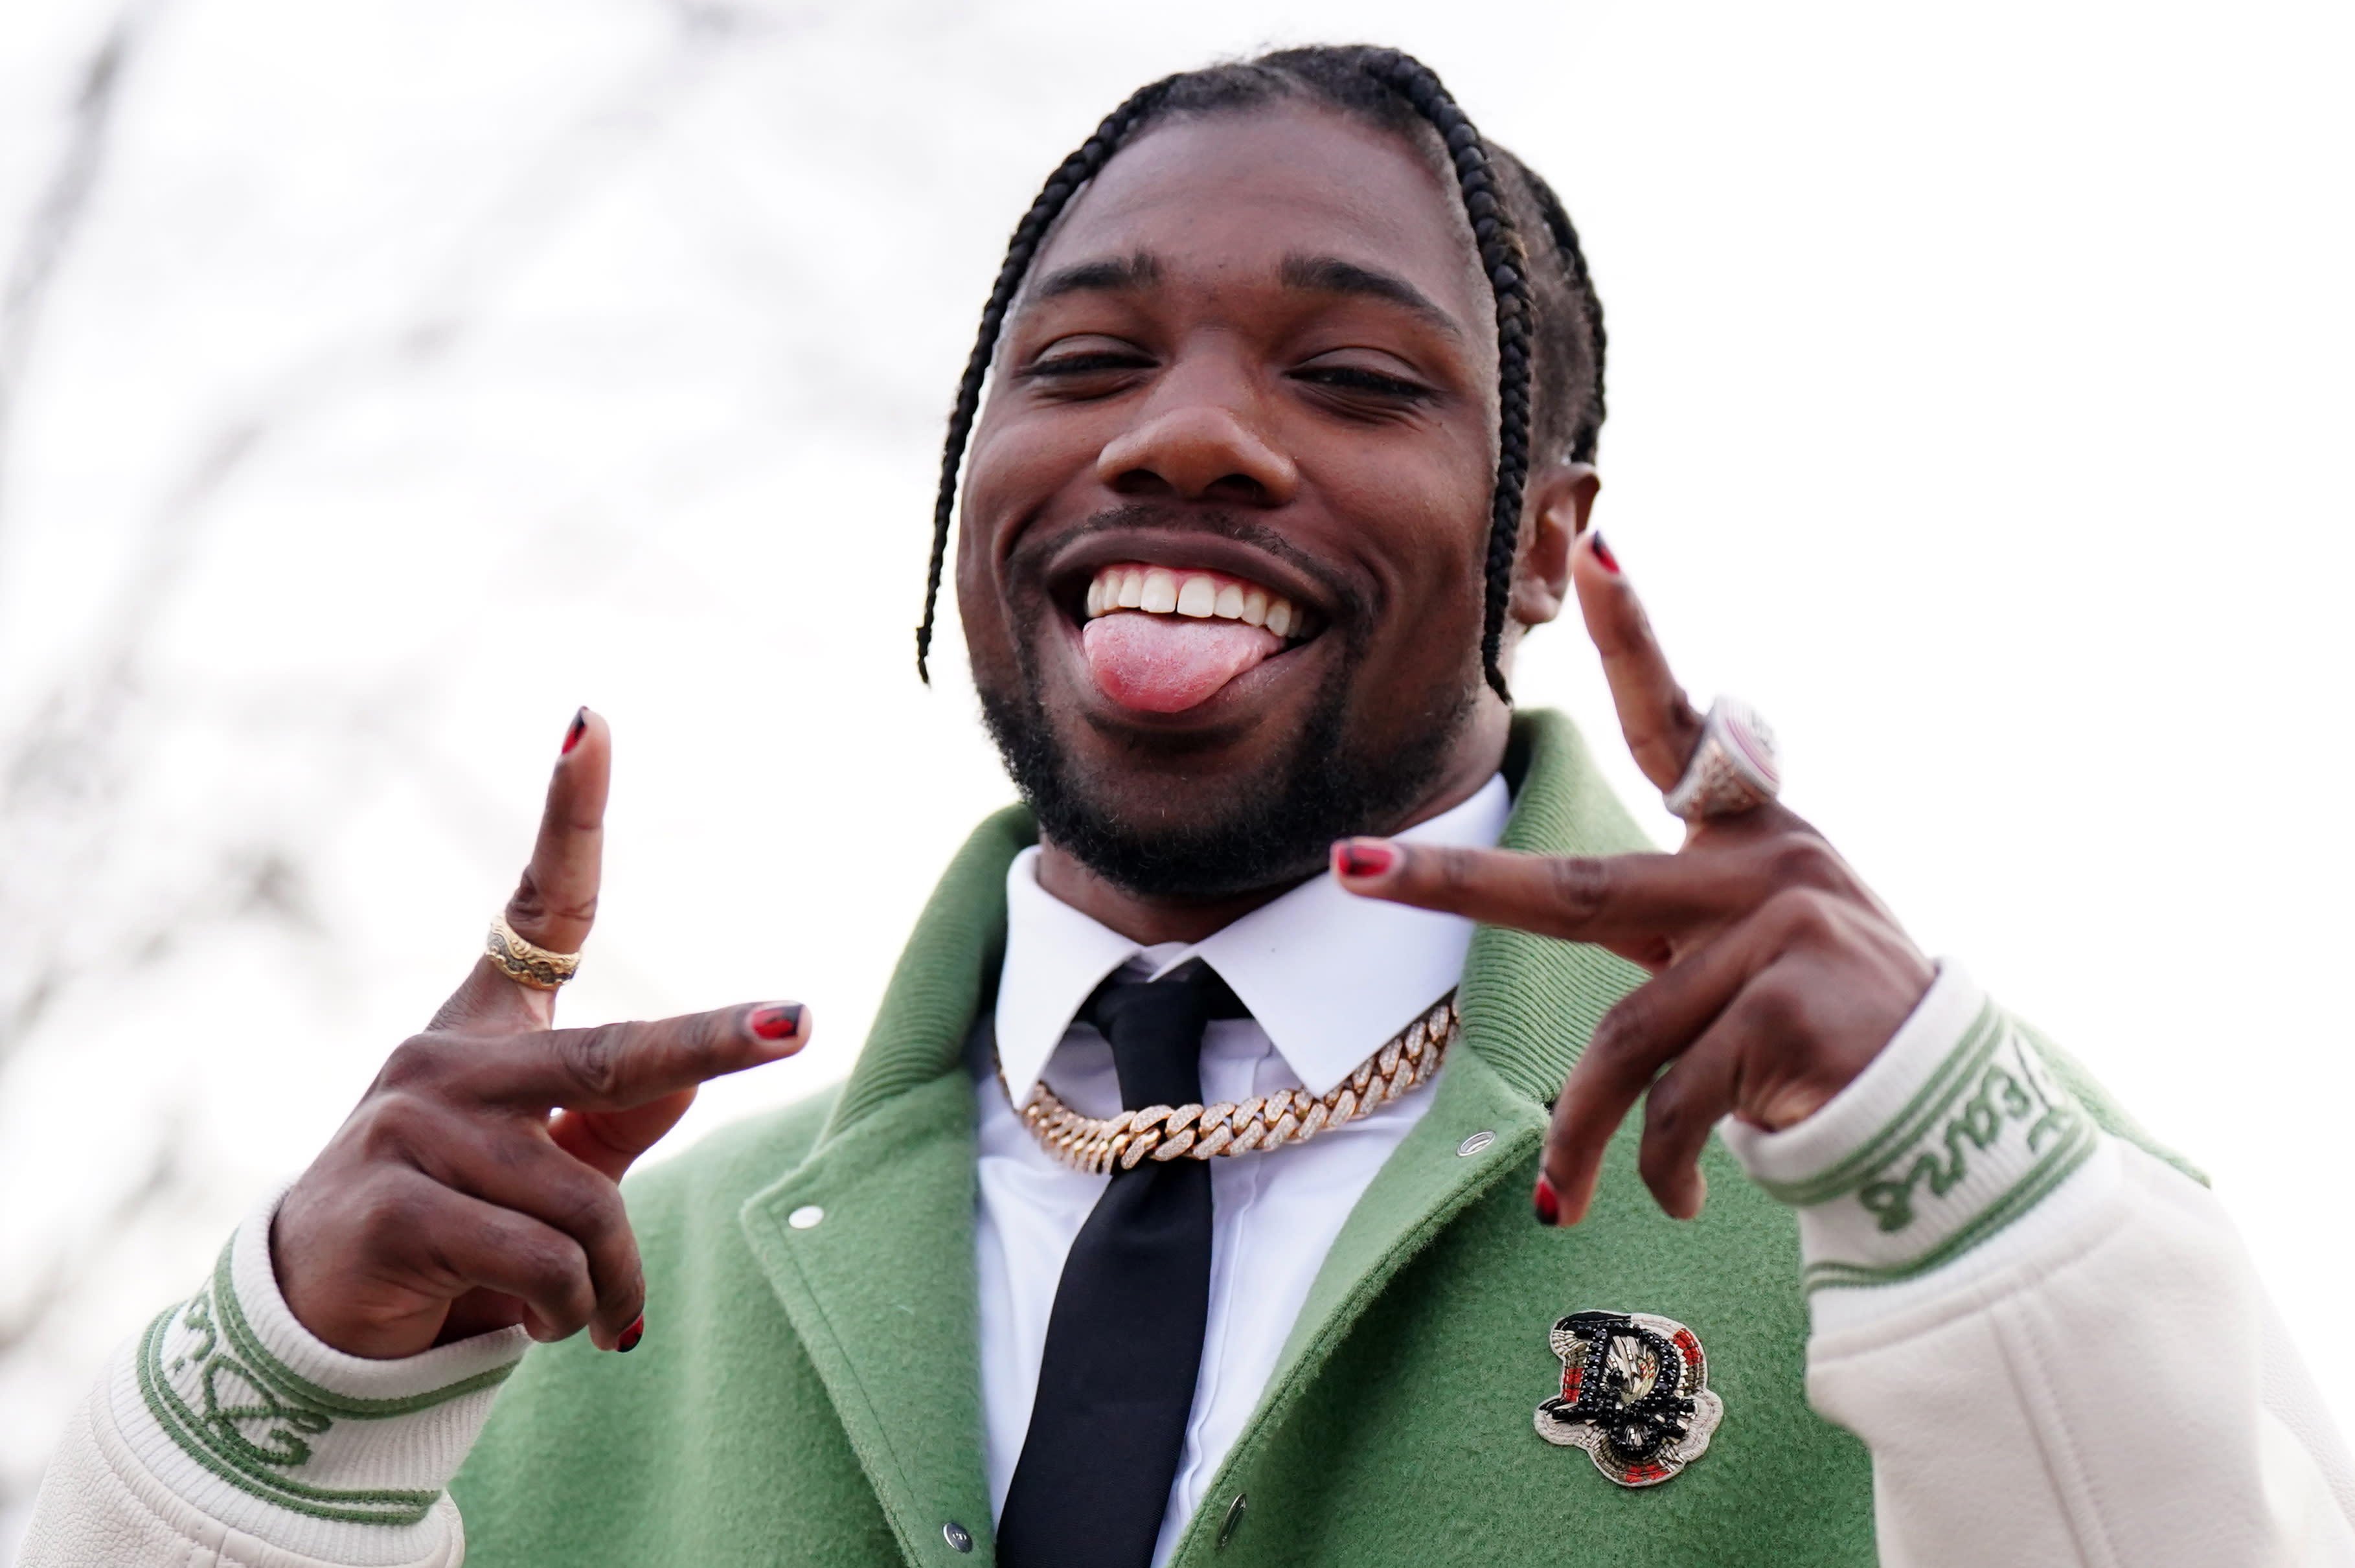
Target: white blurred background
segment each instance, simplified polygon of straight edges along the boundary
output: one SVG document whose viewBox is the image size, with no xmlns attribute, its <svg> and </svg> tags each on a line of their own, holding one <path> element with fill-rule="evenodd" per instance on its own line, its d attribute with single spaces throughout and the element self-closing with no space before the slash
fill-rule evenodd
<svg viewBox="0 0 2355 1568">
<path fill-rule="evenodd" d="M 2151 1125 L 2212 1172 L 2343 1420 L 2355 1421 L 2345 1196 L 2350 912 L 2350 572 L 2355 15 L 2344 3 L 1886 5 L 1350 4 L 621 0 L 22 0 L 0 13 L 0 1560 L 10 1557 L 53 1435 L 111 1345 L 192 1284 L 255 1193 L 307 1161 L 389 1048 L 455 983 L 527 846 L 545 770 L 575 703 L 600 707 L 618 736 L 605 914 L 568 1017 L 648 1016 L 779 994 L 814 1004 L 820 1040 L 801 1060 L 713 1087 L 677 1140 L 845 1072 L 911 916 L 970 823 L 1008 795 L 954 656 L 925 692 L 910 659 L 941 419 L 1007 229 L 1050 167 L 1140 80 L 1267 43 L 1371 37 L 1421 52 L 1481 123 L 1557 184 L 1586 237 L 1612 332 L 1602 522 L 1696 690 L 1741 689 L 1785 734 L 1796 803 L 1828 829 L 1914 929 L 2076 1051 Z M 1531 644 L 1516 686 L 1586 720 L 1636 800 L 1581 634 L 1565 625 Z"/>
</svg>

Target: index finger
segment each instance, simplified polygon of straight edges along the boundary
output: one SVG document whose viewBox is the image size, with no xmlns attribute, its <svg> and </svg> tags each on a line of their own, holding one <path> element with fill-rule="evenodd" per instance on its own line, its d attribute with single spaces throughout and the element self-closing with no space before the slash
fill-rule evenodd
<svg viewBox="0 0 2355 1568">
<path fill-rule="evenodd" d="M 1771 869 L 1756 856 L 1734 853 L 1708 857 L 1653 853 L 1587 858 L 1542 856 L 1511 851 L 1407 844 L 1378 838 L 1356 838 L 1335 845 L 1332 864 L 1337 880 L 1348 891 L 1566 940 L 1614 944 L 1679 933 L 1753 906 L 1772 891 Z"/>
<path fill-rule="evenodd" d="M 706 1082 L 795 1054 L 809 1037 L 808 1009 L 796 1003 L 773 1001 L 650 1021 L 629 1021 L 512 1037 L 506 1047 L 469 1059 L 465 1088 L 481 1100 L 545 1109 L 603 1112 L 625 1112 Z"/>
<path fill-rule="evenodd" d="M 1597 533 L 1589 532 L 1572 557 L 1572 578 L 1585 625 L 1599 654 L 1624 735 L 1639 767 L 1654 784 L 1667 792 L 1679 781 L 1700 739 L 1703 720 L 1675 678 L 1636 594 Z"/>
</svg>

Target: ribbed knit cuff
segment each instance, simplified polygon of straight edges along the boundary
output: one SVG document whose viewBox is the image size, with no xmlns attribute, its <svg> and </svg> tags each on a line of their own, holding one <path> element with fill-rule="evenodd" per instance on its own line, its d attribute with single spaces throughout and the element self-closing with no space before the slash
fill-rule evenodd
<svg viewBox="0 0 2355 1568">
<path fill-rule="evenodd" d="M 1720 1130 L 1732 1154 L 1772 1196 L 1799 1209 L 1806 1288 L 1888 1285 L 1919 1276 L 1968 1253 L 2036 1206 L 2085 1162 L 2097 1147 L 2098 1130 L 2082 1107 L 2053 1078 L 2035 1047 L 1950 960 L 1915 1009 L 1865 1072 L 1813 1115 L 1792 1127 L 1772 1134 L 1729 1119 Z"/>
<path fill-rule="evenodd" d="M 395 1360 L 348 1356 L 316 1339 L 294 1317 L 280 1293 L 271 1262 L 270 1229 L 285 1189 L 280 1188 L 247 1217 L 198 1293 L 158 1317 L 113 1367 L 109 1395 L 117 1428 L 138 1462 L 173 1493 L 223 1524 L 289 1551 L 357 1566 L 415 1562 L 432 1550 L 435 1503 L 471 1448 L 503 1383 L 530 1343 L 521 1328 L 484 1335 Z"/>
</svg>

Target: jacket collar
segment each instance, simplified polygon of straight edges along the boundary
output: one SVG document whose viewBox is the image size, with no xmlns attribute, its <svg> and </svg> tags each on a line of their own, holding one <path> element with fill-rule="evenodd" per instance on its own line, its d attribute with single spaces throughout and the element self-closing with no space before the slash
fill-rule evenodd
<svg viewBox="0 0 2355 1568">
<path fill-rule="evenodd" d="M 991 1002 L 1006 942 L 1005 874 L 1015 855 L 1037 838 L 1028 814 L 1012 807 L 986 820 L 954 859 L 911 933 L 863 1051 L 808 1159 L 744 1204 L 741 1229 L 819 1374 L 910 1562 L 936 1562 L 943 1526 L 953 1520 L 986 1542 L 989 1516 L 975 1346 L 974 1097 L 964 1054 L 972 1023 Z M 1376 1179 L 1329 1253 L 1250 1429 L 1228 1456 L 1226 1473 L 1241 1473 L 1396 1269 L 1536 1147 L 1550 1100 L 1603 1012 L 1641 976 L 1602 950 L 1482 926 L 1473 937 L 1458 997 L 1465 1030 L 1424 1117 Z M 1650 847 L 1596 773 L 1574 728 L 1560 714 L 1537 710 L 1517 718 L 1504 769 L 1516 792 L 1504 848 L 1557 854 L 1607 854 Z M 1205 1551 L 1207 1509 L 1180 1545 L 1180 1559 Z"/>
</svg>

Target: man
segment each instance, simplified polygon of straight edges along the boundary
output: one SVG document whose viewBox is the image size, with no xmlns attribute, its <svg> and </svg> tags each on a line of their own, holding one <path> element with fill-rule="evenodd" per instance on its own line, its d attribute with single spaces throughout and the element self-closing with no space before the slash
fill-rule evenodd
<svg viewBox="0 0 2355 1568">
<path fill-rule="evenodd" d="M 585 1030 L 549 1027 L 594 912 L 611 736 L 585 709 L 568 730 L 532 862 L 475 970 L 302 1178 L 242 1226 L 209 1282 L 128 1349 L 69 1432 L 27 1542 L 31 1563 L 2355 1563 L 2347 1459 L 2215 1206 L 2058 1053 L 1920 952 L 1819 836 L 1775 803 L 1772 739 L 1744 709 L 1689 707 L 1616 561 L 1591 530 L 1604 335 L 1573 230 L 1545 186 L 1480 138 L 1426 68 L 1389 50 L 1295 50 L 1154 83 L 1060 168 L 1015 235 L 951 421 L 932 581 L 962 494 L 957 591 L 985 709 L 1026 803 L 978 829 L 924 912 L 850 1081 L 820 1101 L 729 1131 L 618 1191 L 704 1079 L 790 1054 L 810 1023 L 789 1003 Z M 1638 763 L 1692 827 L 1678 855 L 1650 854 L 1562 719 L 1509 709 L 1512 648 L 1576 594 Z"/>
</svg>

